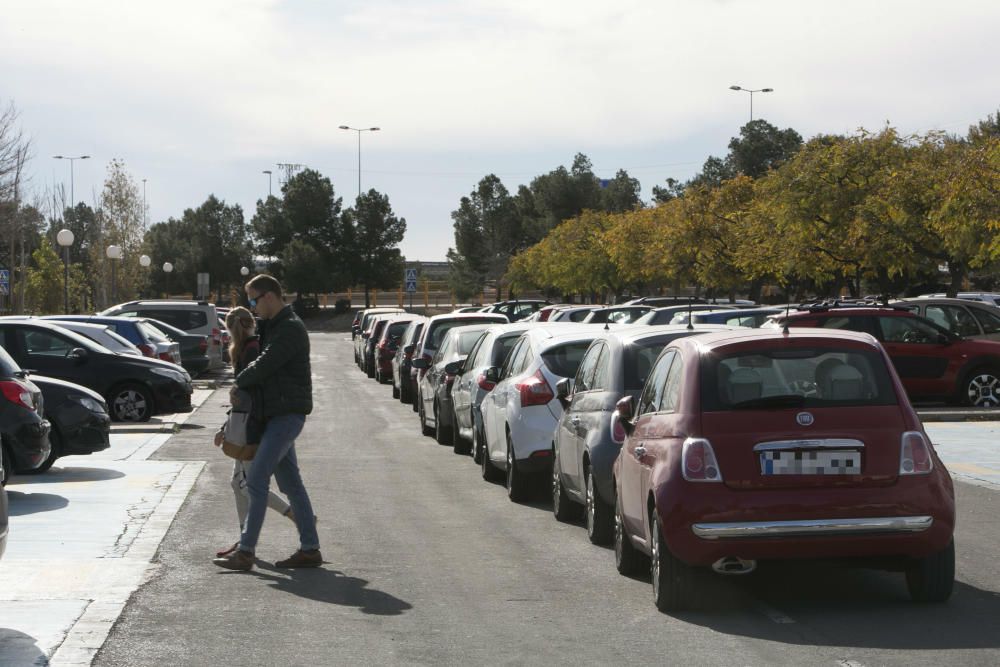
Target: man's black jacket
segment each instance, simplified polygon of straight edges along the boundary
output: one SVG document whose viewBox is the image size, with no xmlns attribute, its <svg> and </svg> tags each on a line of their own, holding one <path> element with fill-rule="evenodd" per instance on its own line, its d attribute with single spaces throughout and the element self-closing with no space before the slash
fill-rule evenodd
<svg viewBox="0 0 1000 667">
<path fill-rule="evenodd" d="M 311 414 L 312 408 L 311 373 L 309 354 L 310 348 L 308 334 L 302 321 L 287 304 L 277 315 L 266 322 L 266 331 L 261 354 L 236 377 L 236 385 L 241 389 L 260 386 L 264 417 L 288 414 Z"/>
</svg>

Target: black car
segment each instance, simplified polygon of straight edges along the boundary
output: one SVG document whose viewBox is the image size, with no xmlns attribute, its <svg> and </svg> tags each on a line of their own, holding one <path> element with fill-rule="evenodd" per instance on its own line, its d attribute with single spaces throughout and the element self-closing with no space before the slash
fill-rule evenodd
<svg viewBox="0 0 1000 667">
<path fill-rule="evenodd" d="M 156 328 L 168 338 L 180 345 L 181 364 L 192 376 L 196 376 L 206 371 L 210 365 L 210 359 L 208 355 L 209 343 L 209 337 L 201 334 L 191 334 L 164 322 L 147 317 L 144 321 Z"/>
<path fill-rule="evenodd" d="M 47 322 L 0 319 L 0 343 L 21 367 L 36 373 L 80 384 L 97 392 L 107 401 L 112 419 L 119 421 L 147 421 L 152 415 L 191 411 L 192 380 L 185 370 L 175 364 L 149 358 L 115 354 L 77 334 Z"/>
<path fill-rule="evenodd" d="M 6 489 L 0 484 L 0 558 L 4 554 L 6 547 L 9 530 L 9 518 L 8 501 Z M 0 448 L 0 477 L 6 479 L 6 469 L 9 464 L 5 459 Z"/>
<path fill-rule="evenodd" d="M 415 316 L 406 329 L 402 336 L 392 361 L 393 373 L 393 397 L 399 399 L 403 404 L 413 403 L 413 386 L 411 380 L 411 364 L 414 351 L 427 318 L 420 316 Z"/>
<path fill-rule="evenodd" d="M 43 398 L 40 389 L 28 379 L 28 375 L 4 349 L 0 346 L 0 440 L 2 444 L 3 472 L 2 483 L 6 484 L 11 473 L 31 470 L 43 464 L 50 454 L 51 445 L 49 440 L 50 424 L 44 417 Z"/>
<path fill-rule="evenodd" d="M 75 383 L 38 375 L 31 375 L 31 380 L 42 392 L 45 416 L 51 424 L 50 434 L 51 452 L 39 467 L 26 472 L 39 473 L 49 469 L 57 458 L 68 455 L 83 455 L 107 449 L 110 445 L 110 420 L 106 402 L 97 392 Z"/>
<path fill-rule="evenodd" d="M 480 312 L 504 314 L 507 317 L 509 322 L 514 322 L 528 317 L 539 310 L 544 306 L 551 305 L 549 301 L 543 300 L 510 300 L 495 303 L 482 309 Z"/>
</svg>

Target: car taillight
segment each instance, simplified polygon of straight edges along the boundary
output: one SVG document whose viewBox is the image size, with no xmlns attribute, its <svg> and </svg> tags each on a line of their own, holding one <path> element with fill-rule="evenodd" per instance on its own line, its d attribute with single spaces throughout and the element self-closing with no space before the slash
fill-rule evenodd
<svg viewBox="0 0 1000 667">
<path fill-rule="evenodd" d="M 538 321 L 548 321 L 550 316 L 551 316 L 552 312 L 551 310 L 544 310 L 546 311 L 542 311 L 539 317 Z"/>
<path fill-rule="evenodd" d="M 536 405 L 545 405 L 551 401 L 555 396 L 540 369 L 533 375 L 519 383 L 515 384 L 515 388 L 519 391 L 520 395 L 521 407 L 526 407 Z"/>
<path fill-rule="evenodd" d="M 159 359 L 170 362 L 174 362 L 174 356 L 169 352 L 164 352 L 159 354 Z"/>
<path fill-rule="evenodd" d="M 687 438 L 683 444 L 681 464 L 683 478 L 688 481 L 697 482 L 722 482 L 722 476 L 712 447 L 708 439 L 698 438 Z"/>
<path fill-rule="evenodd" d="M 626 436 L 626 432 L 621 422 L 621 418 L 617 412 L 613 412 L 610 423 L 610 432 L 613 442 L 620 444 L 624 443 Z"/>
<path fill-rule="evenodd" d="M 480 373 L 476 380 L 477 386 L 485 391 L 491 391 L 495 387 L 495 383 L 490 381 L 486 379 L 485 373 Z"/>
<path fill-rule="evenodd" d="M 918 475 L 930 473 L 934 468 L 929 445 L 921 432 L 910 431 L 903 433 L 901 441 L 901 450 L 899 475 Z"/>
<path fill-rule="evenodd" d="M 138 349 L 142 352 L 143 356 L 150 357 L 155 357 L 156 355 L 153 346 L 144 343 L 139 345 L 138 344 Z"/>
<path fill-rule="evenodd" d="M 35 410 L 34 401 L 30 389 L 24 385 L 16 381 L 0 381 L 0 390 L 5 398 L 9 401 L 15 404 L 30 410 Z"/>
<path fill-rule="evenodd" d="M 207 338 L 201 338 L 203 339 L 199 342 L 199 346 L 200 352 L 204 353 L 207 351 L 208 347 L 208 343 Z"/>
<path fill-rule="evenodd" d="M 221 345 L 221 330 L 218 328 L 213 328 L 211 333 L 213 344 L 217 345 Z"/>
</svg>

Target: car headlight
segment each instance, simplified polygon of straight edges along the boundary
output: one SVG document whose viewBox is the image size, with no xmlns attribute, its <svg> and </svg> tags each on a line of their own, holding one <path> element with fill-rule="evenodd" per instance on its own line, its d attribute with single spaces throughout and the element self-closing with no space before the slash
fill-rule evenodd
<svg viewBox="0 0 1000 667">
<path fill-rule="evenodd" d="M 70 399 L 92 412 L 103 413 L 107 413 L 105 402 L 83 395 L 71 395 Z"/>
<path fill-rule="evenodd" d="M 164 368 L 157 367 L 151 369 L 152 372 L 160 376 L 168 378 L 174 381 L 183 383 L 190 382 L 183 376 L 187 374 L 180 371 Z"/>
</svg>

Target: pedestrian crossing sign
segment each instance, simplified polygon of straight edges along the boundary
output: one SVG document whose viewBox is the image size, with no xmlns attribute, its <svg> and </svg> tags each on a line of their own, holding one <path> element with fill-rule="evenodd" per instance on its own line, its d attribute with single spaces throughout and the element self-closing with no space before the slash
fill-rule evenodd
<svg viewBox="0 0 1000 667">
<path fill-rule="evenodd" d="M 415 283 L 417 279 L 417 270 L 414 268 L 410 268 L 405 270 L 405 281 L 408 283 L 413 282 Z"/>
</svg>

